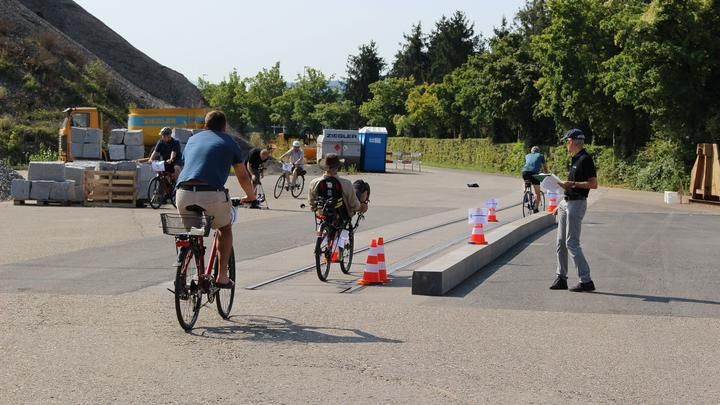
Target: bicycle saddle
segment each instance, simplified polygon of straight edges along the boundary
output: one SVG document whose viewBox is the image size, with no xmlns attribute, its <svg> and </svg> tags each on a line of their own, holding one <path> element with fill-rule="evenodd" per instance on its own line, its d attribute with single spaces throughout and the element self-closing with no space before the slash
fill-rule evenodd
<svg viewBox="0 0 720 405">
<path fill-rule="evenodd" d="M 194 204 L 192 205 L 190 205 L 185 208 L 186 210 L 194 212 L 202 213 L 206 210 L 202 207 Z"/>
</svg>

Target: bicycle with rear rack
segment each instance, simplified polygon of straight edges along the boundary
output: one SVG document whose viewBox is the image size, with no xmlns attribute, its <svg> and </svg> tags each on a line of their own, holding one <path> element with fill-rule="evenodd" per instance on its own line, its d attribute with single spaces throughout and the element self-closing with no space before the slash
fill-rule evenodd
<svg viewBox="0 0 720 405">
<path fill-rule="evenodd" d="M 177 257 L 175 265 L 176 272 L 174 282 L 174 289 L 167 289 L 174 294 L 176 315 L 180 326 L 186 331 L 190 331 L 196 322 L 203 303 L 208 304 L 216 303 L 217 311 L 223 319 L 228 319 L 234 302 L 236 271 L 234 250 L 231 249 L 228 264 L 228 277 L 233 282 L 226 286 L 219 286 L 216 282 L 219 275 L 218 246 L 218 235 L 217 230 L 214 235 L 207 263 L 205 257 L 207 249 L 203 238 L 209 236 L 213 217 L 204 215 L 203 207 L 194 206 L 196 214 L 181 214 L 171 213 L 161 214 L 163 233 L 175 237 L 175 242 Z M 249 203 L 241 203 L 239 198 L 232 198 L 233 207 L 259 208 L 257 202 Z"/>
<path fill-rule="evenodd" d="M 286 163 L 282 162 L 282 169 L 283 172 L 277 180 L 274 190 L 274 197 L 278 199 L 284 190 L 288 190 L 294 198 L 298 198 L 301 194 L 304 188 L 305 182 L 305 178 L 304 174 L 298 174 L 295 184 L 290 186 L 292 174 L 296 169 L 296 166 L 290 163 Z M 297 168 L 298 170 L 302 169 Z"/>
<path fill-rule="evenodd" d="M 343 273 L 349 274 L 353 259 L 354 243 L 354 234 L 358 227 L 360 222 L 364 217 L 363 213 L 358 213 L 353 224 L 352 219 L 342 219 L 337 215 L 332 216 L 324 214 L 331 211 L 326 202 L 322 210 L 318 209 L 314 215 L 317 234 L 316 243 L 314 252 L 317 276 L 322 281 L 326 281 L 329 274 L 330 268 L 332 262 L 338 262 Z"/>
</svg>

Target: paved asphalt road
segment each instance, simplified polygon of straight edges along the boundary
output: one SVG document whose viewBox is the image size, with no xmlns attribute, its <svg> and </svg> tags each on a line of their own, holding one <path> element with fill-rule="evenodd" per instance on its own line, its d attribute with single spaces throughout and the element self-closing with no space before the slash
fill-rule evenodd
<svg viewBox="0 0 720 405">
<path fill-rule="evenodd" d="M 716 345 L 720 334 L 720 277 L 717 251 L 720 210 L 696 205 L 663 205 L 662 195 L 601 188 L 587 214 L 582 238 L 598 289 L 593 295 L 547 290 L 554 276 L 554 229 L 536 234 L 444 297 L 411 296 L 409 284 L 412 267 L 397 272 L 391 285 L 364 289 L 351 294 L 338 294 L 338 285 L 354 278 L 333 272 L 333 283 L 320 283 L 312 272 L 254 291 L 239 289 L 231 320 L 223 321 L 210 306 L 203 307 L 196 329 L 186 335 L 176 324 L 171 296 L 166 290 L 173 258 L 171 242 L 157 230 L 157 211 L 0 205 L 0 218 L 7 231 L 0 238 L 0 354 L 0 403 L 592 403 L 720 403 L 720 355 Z M 500 197 L 502 206 L 512 204 L 520 186 L 515 178 L 429 168 L 421 174 L 364 175 L 373 185 L 372 209 L 359 237 L 364 241 L 381 233 L 388 237 L 447 220 L 491 197 Z M 299 200 L 278 199 L 267 212 L 245 212 L 237 229 L 238 264 L 243 285 L 307 264 L 313 221 L 299 209 Z M 470 231 L 463 222 L 387 246 L 390 259 L 395 262 Z M 356 256 L 355 278 L 362 269 L 363 254 Z M 510 221 L 520 213 L 505 211 L 500 221 Z M 465 187 L 471 181 L 481 184 L 477 190 Z"/>
</svg>

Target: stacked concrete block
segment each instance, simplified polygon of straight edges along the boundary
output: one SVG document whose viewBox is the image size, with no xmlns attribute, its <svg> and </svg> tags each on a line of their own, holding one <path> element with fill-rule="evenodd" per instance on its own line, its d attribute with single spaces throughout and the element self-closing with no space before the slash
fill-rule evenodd
<svg viewBox="0 0 720 405">
<path fill-rule="evenodd" d="M 144 158 L 144 146 L 140 145 L 126 145 L 125 148 L 125 155 L 127 160 L 133 160 L 140 159 Z"/>
<path fill-rule="evenodd" d="M 33 180 L 30 189 L 30 199 L 35 200 L 44 201 L 48 201 L 50 198 L 50 194 L 54 183 L 56 183 L 55 181 L 45 180 Z"/>
<path fill-rule="evenodd" d="M 21 179 L 13 179 L 11 183 L 11 188 L 10 190 L 11 194 L 11 198 L 15 200 L 26 200 L 30 199 L 30 191 L 32 182 L 27 180 Z"/>
<path fill-rule="evenodd" d="M 142 130 L 127 130 L 125 134 L 123 143 L 126 145 L 141 146 L 144 144 L 144 136 Z"/>
<path fill-rule="evenodd" d="M 124 143 L 124 138 L 127 131 L 126 129 L 112 129 L 110 135 L 108 139 L 108 145 L 123 145 Z"/>
<path fill-rule="evenodd" d="M 74 191 L 72 201 L 79 202 L 84 200 L 84 174 L 87 167 L 80 167 L 68 164 L 66 167 L 66 180 L 74 182 Z"/>
<path fill-rule="evenodd" d="M 71 127 L 71 142 L 81 144 L 85 143 L 85 138 L 87 130 L 86 128 L 80 127 Z"/>
<path fill-rule="evenodd" d="M 80 143 L 73 143 L 75 142 L 71 143 L 71 152 L 73 157 L 76 158 L 82 158 L 83 156 L 83 150 L 84 144 Z"/>
<path fill-rule="evenodd" d="M 137 167 L 137 163 L 130 161 L 110 162 L 106 162 L 102 161 L 96 163 L 95 169 L 102 171 L 136 171 Z"/>
<path fill-rule="evenodd" d="M 126 159 L 126 149 L 125 151 L 126 146 L 121 144 L 120 145 L 116 144 L 108 144 L 108 149 L 109 159 L 113 161 L 124 160 Z"/>
<path fill-rule="evenodd" d="M 180 142 L 181 153 L 184 153 L 185 147 L 189 139 L 194 134 L 193 130 L 184 128 L 174 128 L 173 131 L 172 137 Z"/>
<path fill-rule="evenodd" d="M 87 128 L 83 145 L 83 153 L 81 157 L 87 159 L 101 159 L 102 132 L 100 129 L 94 128 Z"/>
<path fill-rule="evenodd" d="M 65 181 L 65 164 L 61 162 L 30 162 L 28 169 L 28 180 L 34 181 L 36 180 L 59 181 Z"/>
<path fill-rule="evenodd" d="M 56 201 L 75 201 L 75 182 L 71 180 L 61 182 L 52 182 L 49 196 L 49 200 Z"/>
<path fill-rule="evenodd" d="M 100 129 L 94 128 L 87 128 L 86 131 L 85 138 L 83 143 L 88 144 L 101 144 L 102 142 L 102 132 Z"/>
<path fill-rule="evenodd" d="M 148 190 L 150 181 L 154 178 L 156 174 L 151 168 L 150 164 L 140 164 L 137 168 L 137 199 L 148 199 Z"/>
</svg>

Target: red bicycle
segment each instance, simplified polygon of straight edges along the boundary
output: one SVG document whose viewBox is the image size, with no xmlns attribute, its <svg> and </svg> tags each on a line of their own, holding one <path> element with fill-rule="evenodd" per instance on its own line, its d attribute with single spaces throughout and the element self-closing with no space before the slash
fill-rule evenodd
<svg viewBox="0 0 720 405">
<path fill-rule="evenodd" d="M 203 303 L 203 295 L 206 296 L 206 303 L 216 302 L 218 312 L 223 319 L 228 319 L 233 305 L 235 288 L 234 284 L 236 275 L 234 251 L 231 250 L 228 266 L 228 276 L 233 282 L 232 288 L 218 288 L 216 282 L 219 272 L 217 250 L 218 244 L 216 231 L 206 266 L 205 259 L 206 248 L 203 238 L 208 236 L 210 232 L 212 217 L 200 215 L 161 214 L 162 227 L 165 234 L 174 236 L 177 256 L 174 290 L 169 290 L 174 294 L 176 314 L 181 327 L 186 331 L 190 331 L 198 319 L 199 311 Z"/>
</svg>

